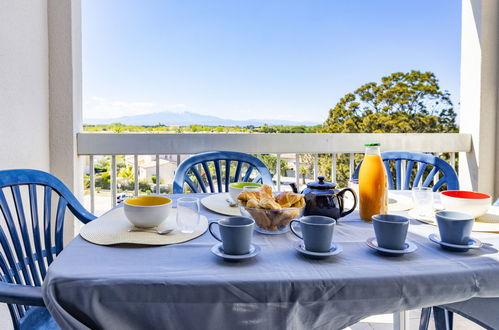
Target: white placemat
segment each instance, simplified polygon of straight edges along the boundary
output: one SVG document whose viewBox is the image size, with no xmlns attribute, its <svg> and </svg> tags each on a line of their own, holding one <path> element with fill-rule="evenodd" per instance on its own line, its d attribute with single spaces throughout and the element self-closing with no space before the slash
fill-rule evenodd
<svg viewBox="0 0 499 330">
<path fill-rule="evenodd" d="M 166 245 L 184 242 L 195 238 L 203 234 L 207 229 L 208 225 L 208 221 L 206 217 L 201 215 L 199 224 L 193 233 L 183 233 L 177 229 L 176 218 L 176 209 L 172 208 L 170 215 L 162 224 L 154 229 L 162 230 L 174 228 L 176 229 L 172 232 L 163 236 L 155 233 L 143 232 L 128 232 L 129 229 L 135 228 L 126 218 L 123 207 L 119 207 L 88 223 L 82 227 L 80 234 L 85 240 L 100 245 L 108 245 L 128 243 L 129 244 L 156 245 Z"/>
<path fill-rule="evenodd" d="M 389 191 L 388 194 L 389 201 L 388 202 L 388 207 L 389 211 L 405 211 L 411 209 L 413 206 L 413 202 L 412 198 L 403 193 L 398 193 L 394 191 Z M 350 209 L 353 204 L 353 199 L 349 193 L 345 193 L 345 208 Z M 359 197 L 357 194 L 357 205 L 356 209 L 359 209 Z"/>
<path fill-rule="evenodd" d="M 241 216 L 240 209 L 239 211 L 239 206 L 231 207 L 227 201 L 227 198 L 229 198 L 229 193 L 217 193 L 219 194 L 214 194 L 201 199 L 201 204 L 211 211 L 221 214 L 231 216 Z"/>
<path fill-rule="evenodd" d="M 480 232 L 499 233 L 499 207 L 495 206 L 491 206 L 491 207 L 486 214 L 476 219 L 472 231 L 475 232 Z M 409 217 L 425 223 L 437 226 L 435 216 L 427 217 L 423 217 L 418 214 L 415 209 L 409 210 Z"/>
</svg>

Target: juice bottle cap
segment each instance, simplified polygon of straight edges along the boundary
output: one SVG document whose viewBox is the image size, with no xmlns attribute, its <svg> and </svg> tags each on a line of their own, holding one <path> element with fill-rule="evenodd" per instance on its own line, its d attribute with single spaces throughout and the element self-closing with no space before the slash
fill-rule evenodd
<svg viewBox="0 0 499 330">
<path fill-rule="evenodd" d="M 365 144 L 363 145 L 365 146 L 380 146 L 380 143 L 367 143 Z"/>
</svg>

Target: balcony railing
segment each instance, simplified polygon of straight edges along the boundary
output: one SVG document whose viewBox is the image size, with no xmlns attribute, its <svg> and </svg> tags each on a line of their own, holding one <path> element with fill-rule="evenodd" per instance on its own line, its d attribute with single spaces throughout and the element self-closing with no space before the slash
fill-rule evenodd
<svg viewBox="0 0 499 330">
<path fill-rule="evenodd" d="M 380 142 L 384 151 L 394 151 L 399 150 L 430 153 L 440 155 L 444 153 L 449 154 L 449 163 L 456 168 L 456 153 L 467 153 L 471 151 L 471 135 L 454 133 L 434 134 L 281 134 L 159 134 L 153 133 L 145 134 L 123 133 L 78 133 L 77 138 L 78 155 L 89 157 L 90 193 L 90 211 L 95 212 L 95 196 L 94 155 L 111 156 L 111 194 L 110 207 L 115 205 L 117 192 L 117 176 L 116 155 L 134 155 L 134 192 L 137 196 L 139 192 L 138 168 L 139 162 L 139 155 L 154 155 L 156 180 L 155 193 L 160 193 L 160 155 L 174 155 L 178 166 L 182 155 L 187 155 L 216 150 L 236 151 L 260 155 L 265 154 L 271 154 L 276 155 L 276 174 L 275 178 L 277 190 L 281 191 L 281 154 L 295 154 L 294 180 L 299 183 L 300 154 L 308 154 L 313 155 L 313 172 L 314 178 L 319 173 L 318 160 L 318 155 L 328 155 L 331 160 L 331 178 L 336 181 L 337 173 L 337 158 L 339 154 L 349 154 L 349 172 L 351 177 L 356 165 L 354 155 L 364 152 L 364 144 L 371 142 Z"/>
</svg>

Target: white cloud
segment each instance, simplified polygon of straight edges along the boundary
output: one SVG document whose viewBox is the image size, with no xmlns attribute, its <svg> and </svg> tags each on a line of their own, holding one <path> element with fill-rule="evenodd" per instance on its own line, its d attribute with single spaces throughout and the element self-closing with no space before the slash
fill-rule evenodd
<svg viewBox="0 0 499 330">
<path fill-rule="evenodd" d="M 124 116 L 140 115 L 142 114 L 155 113 L 165 111 L 173 111 L 187 108 L 188 106 L 184 104 L 160 104 L 152 102 L 136 102 L 113 100 L 109 100 L 106 98 L 93 96 L 90 100 L 83 103 L 83 117 L 95 119 L 104 118 L 116 118 Z"/>
</svg>

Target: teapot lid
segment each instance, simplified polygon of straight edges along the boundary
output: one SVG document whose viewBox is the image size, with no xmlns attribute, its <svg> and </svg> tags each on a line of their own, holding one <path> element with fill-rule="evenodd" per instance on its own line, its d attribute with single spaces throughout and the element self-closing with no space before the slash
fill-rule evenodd
<svg viewBox="0 0 499 330">
<path fill-rule="evenodd" d="M 318 181 L 316 182 L 312 182 L 307 184 L 307 187 L 313 189 L 328 190 L 333 189 L 336 187 L 336 183 L 333 183 L 325 181 L 325 177 L 323 176 L 318 176 Z"/>
</svg>

